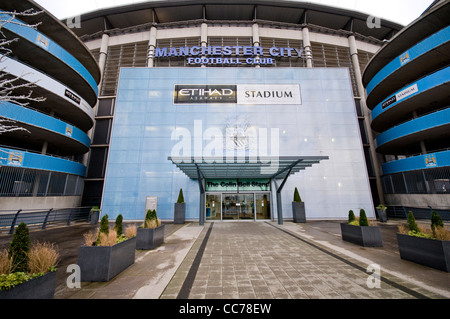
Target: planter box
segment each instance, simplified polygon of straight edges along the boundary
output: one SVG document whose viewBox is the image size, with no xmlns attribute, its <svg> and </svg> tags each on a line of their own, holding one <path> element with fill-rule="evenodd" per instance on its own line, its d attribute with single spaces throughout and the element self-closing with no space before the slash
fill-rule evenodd
<svg viewBox="0 0 450 319">
<path fill-rule="evenodd" d="M 450 241 L 444 241 L 413 236 L 397 233 L 397 239 L 401 258 L 407 260 L 430 267 L 448 272 L 450 272 Z"/>
<path fill-rule="evenodd" d="M 341 230 L 342 240 L 346 241 L 366 247 L 379 247 L 383 246 L 382 238 L 381 233 L 379 226 L 359 226 L 351 225 L 347 223 L 341 223 Z"/>
<path fill-rule="evenodd" d="M 185 222 L 185 203 L 175 203 L 174 206 L 174 224 L 184 224 Z"/>
<path fill-rule="evenodd" d="M 136 236 L 123 242 L 110 246 L 81 246 L 79 250 L 78 261 L 81 271 L 81 281 L 85 282 L 94 281 L 108 281 L 134 263 L 135 258 Z"/>
<path fill-rule="evenodd" d="M 292 206 L 293 220 L 295 223 L 304 223 L 306 222 L 305 207 L 305 203 L 303 202 L 292 202 Z"/>
<path fill-rule="evenodd" d="M 136 242 L 136 249 L 148 250 L 153 249 L 163 244 L 164 240 L 164 226 L 166 225 L 162 225 L 156 228 L 144 228 L 140 227 L 137 229 Z"/>
<path fill-rule="evenodd" d="M 377 211 L 378 217 L 380 222 L 387 222 L 387 214 L 386 210 L 378 209 L 377 207 Z"/>
<path fill-rule="evenodd" d="M 57 271 L 53 272 L 49 272 L 42 276 L 33 279 L 16 286 L 11 289 L 7 291 L 0 291 L 0 299 L 53 299 L 56 285 Z"/>
</svg>

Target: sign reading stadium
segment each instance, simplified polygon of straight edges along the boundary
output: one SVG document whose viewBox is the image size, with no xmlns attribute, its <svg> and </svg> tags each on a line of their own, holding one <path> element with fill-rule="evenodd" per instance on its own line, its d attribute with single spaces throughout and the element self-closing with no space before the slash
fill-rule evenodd
<svg viewBox="0 0 450 319">
<path fill-rule="evenodd" d="M 265 105 L 270 104 L 283 105 L 297 105 L 301 104 L 300 86 L 297 84 L 241 84 L 233 85 L 219 84 L 201 85 L 195 84 L 191 85 L 187 84 L 176 84 L 174 88 L 174 104 L 205 104 L 228 103 L 248 105 Z"/>
<path fill-rule="evenodd" d="M 253 65 L 257 64 L 262 65 L 271 65 L 275 63 L 275 58 L 286 57 L 295 57 L 300 58 L 303 52 L 303 48 L 299 49 L 286 47 L 271 47 L 268 52 L 270 57 L 266 56 L 263 51 L 263 47 L 257 46 L 190 46 L 192 47 L 187 46 L 183 47 L 169 47 L 155 48 L 155 58 L 168 57 L 187 57 L 187 64 L 210 64 L 233 65 L 240 65 L 244 64 Z"/>
</svg>

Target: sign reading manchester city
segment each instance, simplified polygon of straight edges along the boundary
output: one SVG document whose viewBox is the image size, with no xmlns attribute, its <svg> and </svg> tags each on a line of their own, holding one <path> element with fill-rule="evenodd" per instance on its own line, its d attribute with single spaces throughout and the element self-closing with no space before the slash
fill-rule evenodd
<svg viewBox="0 0 450 319">
<path fill-rule="evenodd" d="M 233 85 L 223 84 L 210 84 L 206 85 L 192 84 L 176 84 L 174 88 L 174 104 L 213 104 L 228 103 L 248 105 L 266 105 L 270 104 L 283 105 L 297 105 L 301 104 L 300 86 L 297 84 L 240 84 Z"/>
<path fill-rule="evenodd" d="M 186 61 L 188 65 L 205 65 L 209 64 L 232 65 L 238 66 L 243 64 L 252 65 L 273 65 L 275 61 L 275 58 L 288 57 L 294 57 L 301 58 L 303 48 L 299 49 L 286 47 L 271 47 L 268 52 L 270 57 L 264 55 L 263 47 L 257 46 L 190 46 L 183 47 L 155 47 L 155 58 L 164 57 L 187 57 Z"/>
</svg>

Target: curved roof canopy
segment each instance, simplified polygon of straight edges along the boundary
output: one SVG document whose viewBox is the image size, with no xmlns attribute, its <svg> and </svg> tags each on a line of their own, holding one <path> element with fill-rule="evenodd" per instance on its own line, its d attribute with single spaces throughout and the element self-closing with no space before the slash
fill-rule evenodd
<svg viewBox="0 0 450 319">
<path fill-rule="evenodd" d="M 378 51 L 372 58 L 366 66 L 363 72 L 362 84 L 366 87 L 371 80 L 381 69 L 395 58 L 420 41 L 435 33 L 448 25 L 450 13 L 450 1 L 446 0 L 442 1 L 437 1 L 430 6 L 422 15 L 399 32 L 382 47 Z M 422 69 L 427 66 L 422 65 Z"/>
<path fill-rule="evenodd" d="M 174 1 L 153 1 L 104 9 L 99 10 L 81 15 L 81 28 L 72 30 L 79 36 L 90 35 L 109 30 L 122 29 L 149 24 L 159 24 L 192 21 L 249 21 L 261 20 L 275 23 L 300 25 L 307 24 L 333 30 L 342 30 L 359 34 L 380 41 L 391 37 L 404 26 L 385 20 L 381 20 L 381 28 L 368 28 L 366 21 L 370 15 L 364 13 L 306 2 L 295 1 L 249 0 L 244 1 L 236 0 L 219 1 L 209 0 L 176 0 Z"/>
<path fill-rule="evenodd" d="M 10 12 L 22 12 L 29 9 L 33 9 L 36 11 L 44 11 L 36 16 L 21 16 L 17 18 L 30 25 L 39 24 L 37 29 L 57 43 L 67 51 L 83 65 L 93 77 L 97 84 L 100 80 L 100 70 L 94 57 L 81 40 L 68 27 L 47 11 L 41 6 L 35 2 L 30 0 L 1 0 L 0 9 Z"/>
</svg>

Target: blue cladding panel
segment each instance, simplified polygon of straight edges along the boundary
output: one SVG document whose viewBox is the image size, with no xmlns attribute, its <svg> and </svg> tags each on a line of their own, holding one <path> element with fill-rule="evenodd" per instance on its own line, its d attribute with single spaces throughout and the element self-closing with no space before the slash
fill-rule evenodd
<svg viewBox="0 0 450 319">
<path fill-rule="evenodd" d="M 205 150 L 212 140 L 207 138 L 207 133 L 220 132 L 225 137 L 226 128 L 238 127 L 255 129 L 261 142 L 260 129 L 267 130 L 269 141 L 273 130 L 278 133 L 279 156 L 330 156 L 328 160 L 291 176 L 283 188 L 283 213 L 286 218 L 292 217 L 291 203 L 294 189 L 298 187 L 307 206 L 309 218 L 347 218 L 348 210 L 364 207 L 370 216 L 374 216 L 370 190 L 348 69 L 340 68 L 313 69 L 269 68 L 121 68 L 102 204 L 102 211 L 114 219 L 119 213 L 129 220 L 143 219 L 145 215 L 145 200 L 147 196 L 158 196 L 158 216 L 163 219 L 173 219 L 174 204 L 182 187 L 187 206 L 186 219 L 195 219 L 199 217 L 199 186 L 197 180 L 191 180 L 167 159 L 181 139 L 175 133 L 181 133 L 192 156 L 199 148 Z M 283 105 L 279 103 L 263 104 L 173 104 L 174 88 L 176 84 L 281 85 L 300 85 L 301 104 Z M 268 155 L 276 145 L 269 142 Z M 272 212 L 277 209 L 272 197 Z M 196 136 L 196 128 L 201 133 Z"/>
</svg>

